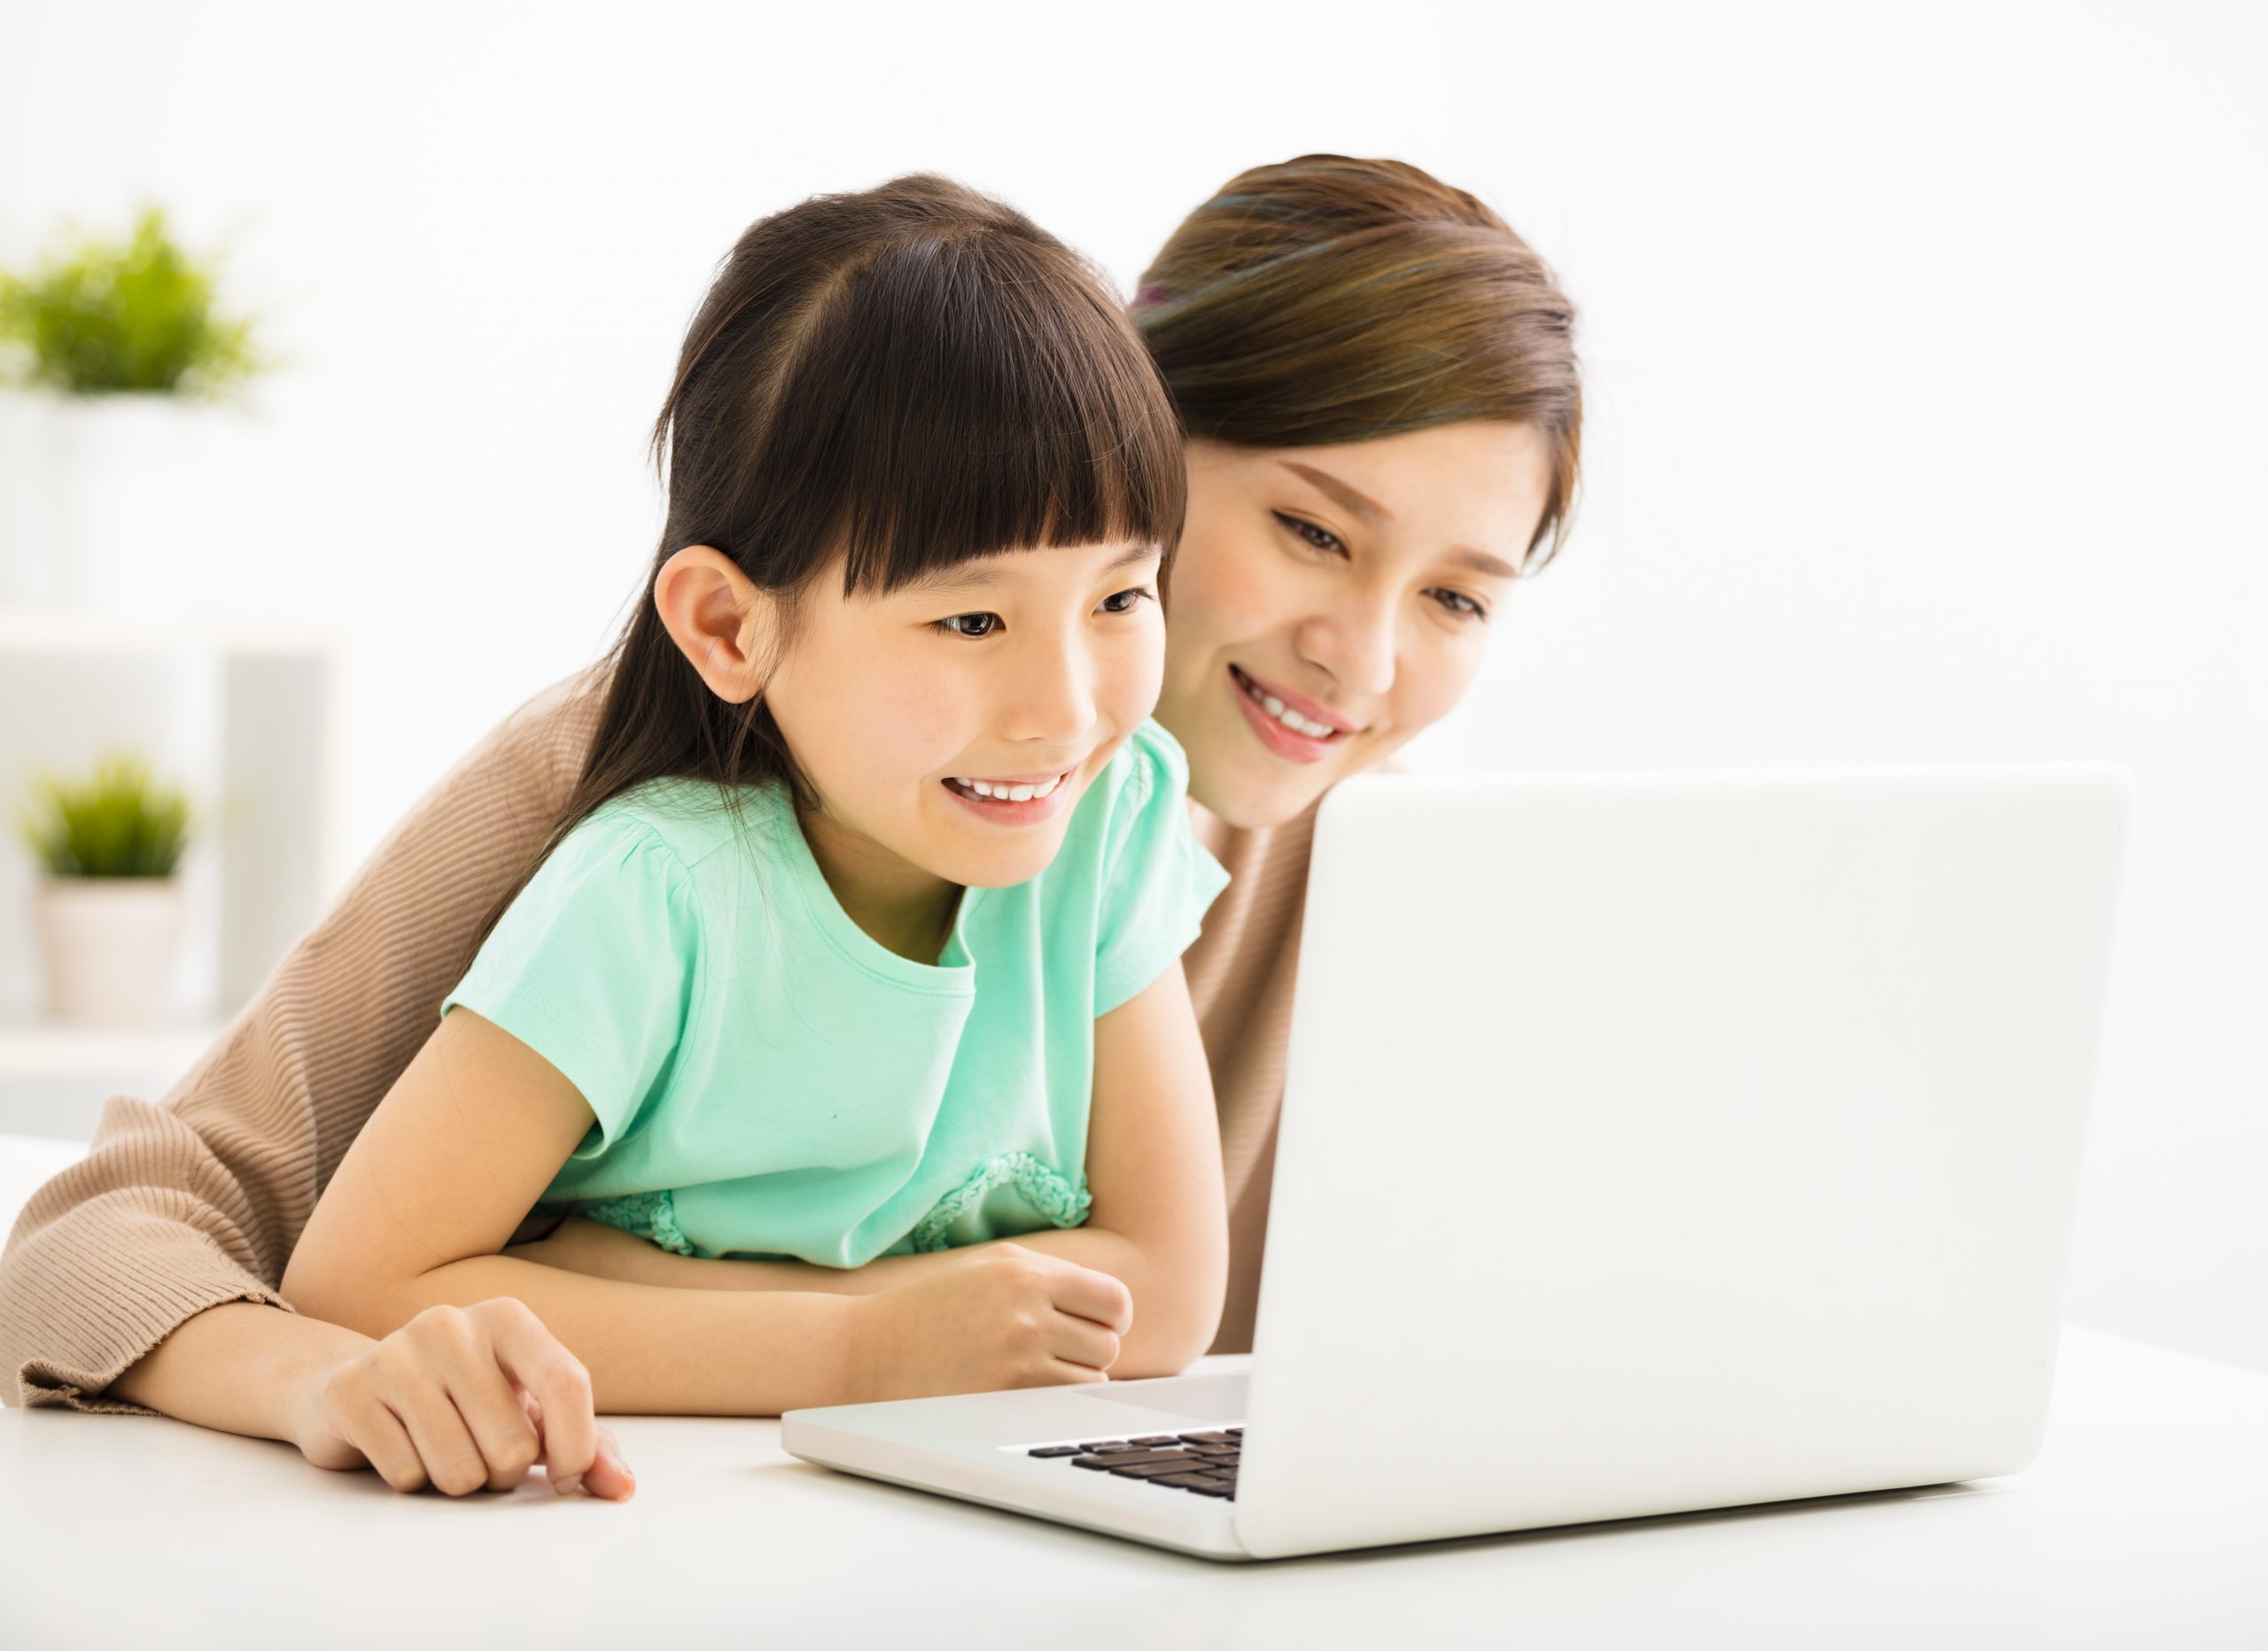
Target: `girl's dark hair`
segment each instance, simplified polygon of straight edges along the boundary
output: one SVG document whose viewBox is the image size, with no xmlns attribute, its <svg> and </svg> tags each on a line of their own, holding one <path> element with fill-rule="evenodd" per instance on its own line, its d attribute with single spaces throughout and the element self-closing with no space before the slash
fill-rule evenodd
<svg viewBox="0 0 2268 1651">
<path fill-rule="evenodd" d="M 654 575 L 679 548 L 715 546 L 780 604 L 788 642 L 800 598 L 840 555 L 844 596 L 896 590 L 928 572 L 1010 549 L 1135 541 L 1161 547 L 1161 590 L 1182 529 L 1185 481 L 1184 448 L 1169 395 L 1104 275 L 1017 210 L 944 177 L 915 173 L 863 191 L 818 196 L 751 224 L 725 260 L 689 327 L 649 450 L 666 485 L 666 518 L 643 596 L 604 662 L 610 680 L 587 761 L 539 853 L 474 933 L 464 967 L 555 845 L 601 804 L 650 779 L 677 777 L 715 782 L 738 820 L 738 787 L 781 781 L 803 808 L 817 804 L 761 694 L 744 705 L 726 702 L 707 687 L 664 627 L 650 596 Z"/>
<path fill-rule="evenodd" d="M 1572 336 L 1576 311 L 1542 259 L 1490 207 L 1402 161 L 1311 154 L 1239 174 L 1182 222 L 1141 278 L 1131 312 L 1173 394 L 1187 435 L 1252 448 L 1339 444 L 1475 419 L 1530 423 L 1543 435 L 1551 467 L 1550 491 L 1523 572 L 1539 571 L 1563 543 L 1579 480 L 1581 394 Z"/>
</svg>

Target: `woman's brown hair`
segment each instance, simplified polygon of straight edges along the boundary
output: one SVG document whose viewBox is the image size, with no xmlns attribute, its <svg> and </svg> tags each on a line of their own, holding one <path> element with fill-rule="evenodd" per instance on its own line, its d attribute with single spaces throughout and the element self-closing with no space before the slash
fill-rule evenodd
<svg viewBox="0 0 2268 1651">
<path fill-rule="evenodd" d="M 1131 313 L 1169 385 L 1188 436 L 1247 448 L 1287 448 L 1352 442 L 1474 419 L 1529 423 L 1544 437 L 1551 468 L 1550 489 L 1523 572 L 1539 571 L 1564 541 L 1579 479 L 1582 398 L 1572 334 L 1577 313 L 1545 263 L 1489 206 L 1403 161 L 1314 153 L 1239 174 L 1182 222 L 1142 276 Z"/>
<path fill-rule="evenodd" d="M 1010 549 L 1133 541 L 1161 547 L 1161 587 L 1182 528 L 1185 481 L 1183 447 L 1170 401 L 1138 337 L 1099 270 L 1014 208 L 936 174 L 913 174 L 863 191 L 818 196 L 751 224 L 725 260 L 691 323 L 649 450 L 666 488 L 666 519 L 641 600 L 604 662 L 610 681 L 586 766 L 541 848 L 472 936 L 464 969 L 544 859 L 593 809 L 643 782 L 672 776 L 714 783 L 738 820 L 741 787 L 780 781 L 804 808 L 817 804 L 761 694 L 742 705 L 708 689 L 662 624 L 649 592 L 663 563 L 686 545 L 715 546 L 780 603 L 790 643 L 797 600 L 840 557 L 844 596 L 895 590 L 931 571 Z"/>
</svg>

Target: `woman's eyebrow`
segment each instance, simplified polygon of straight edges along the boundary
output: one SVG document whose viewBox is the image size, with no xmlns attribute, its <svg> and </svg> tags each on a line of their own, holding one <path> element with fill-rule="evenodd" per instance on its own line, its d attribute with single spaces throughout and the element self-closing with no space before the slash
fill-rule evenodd
<svg viewBox="0 0 2268 1651">
<path fill-rule="evenodd" d="M 1281 458 L 1278 462 L 1334 499 L 1341 506 L 1371 521 L 1392 521 L 1395 519 L 1385 508 L 1346 482 L 1315 466 Z M 1518 570 L 1500 557 L 1468 546 L 1450 546 L 1449 559 L 1461 565 L 1482 573 L 1508 580 L 1520 577 Z"/>
<path fill-rule="evenodd" d="M 1394 520 L 1392 515 L 1380 505 L 1344 481 L 1314 466 L 1286 459 L 1278 461 L 1287 469 L 1306 479 L 1345 508 L 1369 520 Z"/>
</svg>

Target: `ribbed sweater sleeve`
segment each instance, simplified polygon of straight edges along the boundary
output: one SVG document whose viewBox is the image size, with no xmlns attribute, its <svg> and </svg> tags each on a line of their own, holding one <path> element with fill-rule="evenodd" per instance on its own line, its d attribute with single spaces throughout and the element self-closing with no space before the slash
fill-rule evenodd
<svg viewBox="0 0 2268 1651">
<path fill-rule="evenodd" d="M 359 870 L 337 904 L 285 957 L 221 1037 L 156 1105 L 124 1094 L 108 1098 L 88 1156 L 41 1186 L 20 1213 L 0 1259 L 0 1400 L 108 1413 L 150 1413 L 145 1407 L 103 1397 L 103 1390 L 184 1320 L 210 1306 L 242 1299 L 291 1310 L 276 1288 L 317 1196 L 364 1122 L 431 1032 L 477 925 L 524 869 L 581 770 L 603 694 L 602 667 L 555 684 L 516 711 L 432 787 Z"/>
</svg>

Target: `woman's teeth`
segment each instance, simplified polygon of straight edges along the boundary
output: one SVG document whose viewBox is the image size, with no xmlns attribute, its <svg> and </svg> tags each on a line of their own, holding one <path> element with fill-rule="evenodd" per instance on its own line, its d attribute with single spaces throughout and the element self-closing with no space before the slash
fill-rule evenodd
<svg viewBox="0 0 2268 1651">
<path fill-rule="evenodd" d="M 1320 739 L 1330 737 L 1338 732 L 1326 725 L 1313 720 L 1289 708 L 1279 699 L 1258 689 L 1253 682 L 1239 673 L 1237 679 L 1247 696 L 1257 703 L 1273 718 L 1286 727 L 1308 737 Z"/>
<path fill-rule="evenodd" d="M 952 783 L 977 796 L 1014 802 L 1021 802 L 1047 797 L 1058 787 L 1064 776 L 1060 775 L 1042 783 L 1004 784 L 987 781 L 955 777 Z"/>
</svg>

